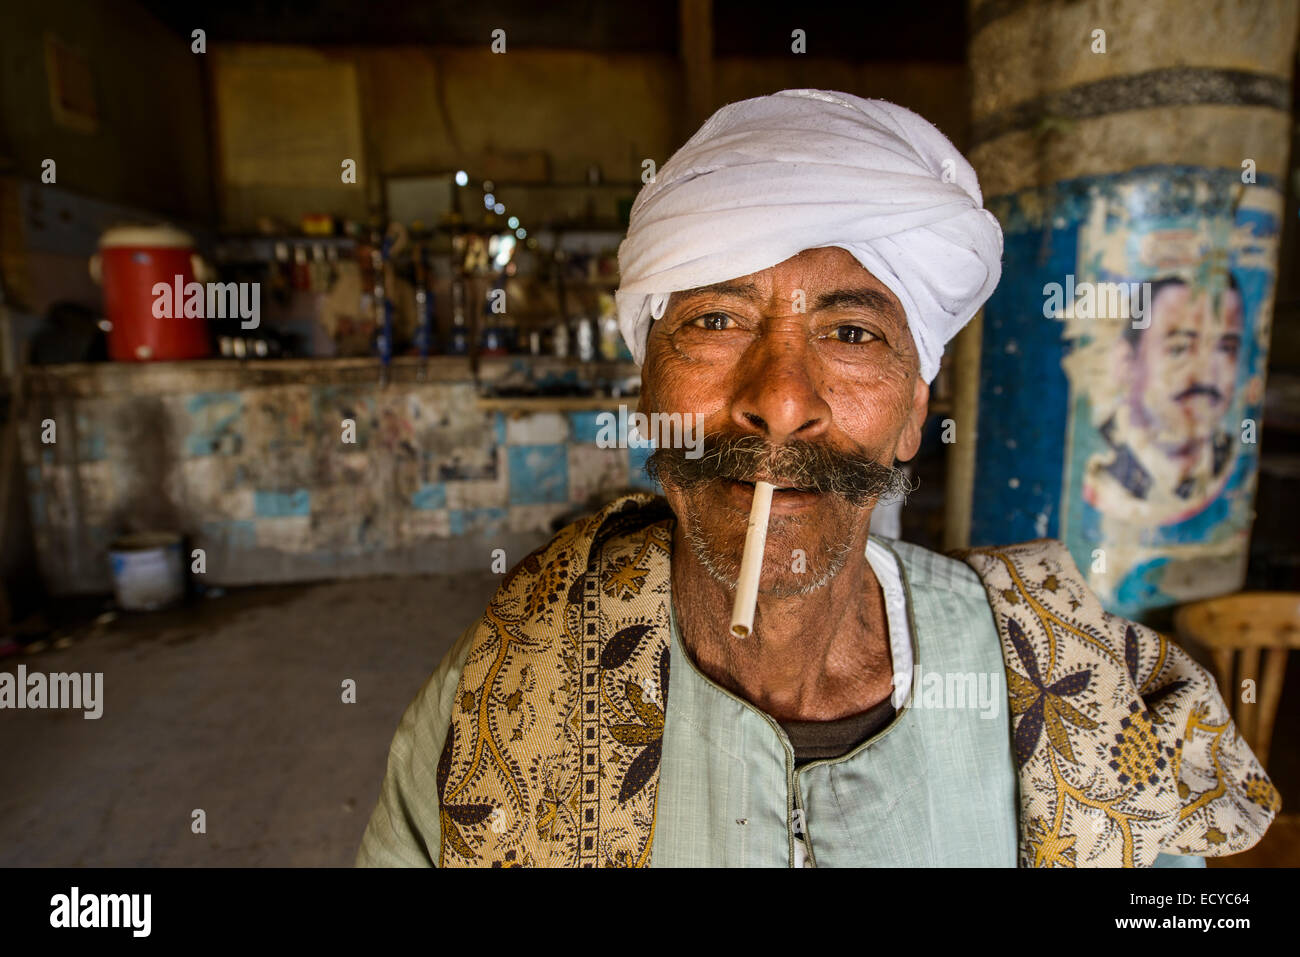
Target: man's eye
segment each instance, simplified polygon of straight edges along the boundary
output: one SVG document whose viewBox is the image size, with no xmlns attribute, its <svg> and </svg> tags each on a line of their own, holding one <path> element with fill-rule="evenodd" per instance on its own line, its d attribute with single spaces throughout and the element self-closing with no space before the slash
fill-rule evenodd
<svg viewBox="0 0 1300 957">
<path fill-rule="evenodd" d="M 841 325 L 834 330 L 834 337 L 839 341 L 851 344 L 858 344 L 877 338 L 868 330 L 859 326 Z"/>
<path fill-rule="evenodd" d="M 729 327 L 732 322 L 731 316 L 721 313 L 710 313 L 698 317 L 692 321 L 693 325 L 716 331 L 720 331 Z"/>
</svg>

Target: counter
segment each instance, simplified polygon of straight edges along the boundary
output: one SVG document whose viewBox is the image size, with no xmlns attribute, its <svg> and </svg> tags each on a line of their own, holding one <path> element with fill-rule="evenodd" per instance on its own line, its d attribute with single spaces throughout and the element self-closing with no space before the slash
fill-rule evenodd
<svg viewBox="0 0 1300 957">
<path fill-rule="evenodd" d="M 54 594 L 110 591 L 107 549 L 114 537 L 129 530 L 170 529 L 186 533 L 189 549 L 202 549 L 206 571 L 195 577 L 208 585 L 244 585 L 368 575 L 492 568 L 495 549 L 504 549 L 506 568 L 550 537 L 554 521 L 589 510 L 589 502 L 630 487 L 652 488 L 642 469 L 647 450 L 597 447 L 599 416 L 636 397 L 500 397 L 488 392 L 529 378 L 551 384 L 595 377 L 627 387 L 638 375 L 632 364 L 516 357 L 480 359 L 476 376 L 465 357 L 395 358 L 383 385 L 374 359 L 230 360 L 140 364 L 106 363 L 37 367 L 26 370 L 21 415 L 22 451 L 40 570 Z"/>
</svg>

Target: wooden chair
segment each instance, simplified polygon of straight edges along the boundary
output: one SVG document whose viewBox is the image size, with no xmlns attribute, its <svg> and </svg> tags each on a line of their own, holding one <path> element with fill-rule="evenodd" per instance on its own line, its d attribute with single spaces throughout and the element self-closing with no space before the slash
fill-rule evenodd
<svg viewBox="0 0 1300 957">
<path fill-rule="evenodd" d="M 1212 655 L 1220 691 L 1230 708 L 1237 728 L 1263 766 L 1267 767 L 1267 759 L 1285 675 L 1289 650 L 1300 648 L 1300 592 L 1243 592 L 1181 606 L 1175 613 L 1174 625 L 1180 640 L 1197 642 Z M 1242 702 L 1242 682 L 1248 679 L 1255 681 L 1256 699 L 1253 703 Z M 1264 659 L 1262 676 L 1260 672 L 1261 652 Z"/>
</svg>

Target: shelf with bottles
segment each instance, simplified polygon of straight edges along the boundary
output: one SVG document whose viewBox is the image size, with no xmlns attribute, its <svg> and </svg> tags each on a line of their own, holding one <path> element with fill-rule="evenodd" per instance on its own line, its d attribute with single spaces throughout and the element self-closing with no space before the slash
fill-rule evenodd
<svg viewBox="0 0 1300 957">
<path fill-rule="evenodd" d="M 539 356 L 531 358 L 511 357 L 506 369 L 490 380 L 480 380 L 478 406 L 486 410 L 509 411 L 573 411 L 614 408 L 621 402 L 634 404 L 640 389 L 640 369 L 633 362 L 600 358 L 587 361 L 549 356 Z"/>
<path fill-rule="evenodd" d="M 621 338 L 615 317 L 610 315 L 601 317 L 580 316 L 572 319 L 533 317 L 522 319 L 510 317 L 498 326 L 503 344 L 495 351 L 484 350 L 481 354 L 514 355 L 536 358 L 571 359 L 580 363 L 605 362 L 631 362 L 631 356 Z"/>
<path fill-rule="evenodd" d="M 380 361 L 374 356 L 327 358 L 220 358 L 143 362 L 88 362 L 30 366 L 24 371 L 24 394 L 33 397 L 100 397 L 180 394 L 235 391 L 253 387 L 326 384 L 370 386 L 380 382 Z M 386 373 L 389 384 L 461 383 L 474 386 L 482 399 L 507 405 L 517 400 L 550 399 L 586 399 L 595 401 L 615 395 L 632 396 L 639 390 L 639 367 L 632 363 L 582 362 L 572 358 L 481 357 L 474 363 L 467 357 L 443 356 L 394 356 Z"/>
<path fill-rule="evenodd" d="M 617 246 L 623 228 L 602 229 L 592 221 L 542 228 L 533 236 L 507 218 L 488 212 L 481 223 L 468 223 L 455 216 L 428 228 L 417 220 L 405 224 L 374 215 L 367 223 L 331 221 L 316 225 L 333 235 L 266 229 L 256 234 L 228 234 L 218 241 L 215 258 L 223 281 L 261 282 L 268 324 L 302 326 L 303 354 L 316 357 L 377 357 L 384 360 L 404 355 L 586 355 L 601 351 L 613 311 L 613 292 L 618 287 Z"/>
<path fill-rule="evenodd" d="M 590 396 L 493 397 L 483 396 L 476 399 L 476 408 L 482 411 L 493 411 L 511 414 L 524 414 L 545 412 L 600 411 L 614 411 L 622 404 L 635 404 L 635 396 L 594 395 Z"/>
<path fill-rule="evenodd" d="M 353 236 L 332 234 L 328 235 L 286 232 L 271 234 L 249 233 L 223 233 L 214 241 L 214 258 L 219 262 L 248 262 L 263 261 L 271 256 L 275 245 L 284 244 L 291 247 L 319 245 L 339 249 L 355 247 L 356 240 Z"/>
</svg>

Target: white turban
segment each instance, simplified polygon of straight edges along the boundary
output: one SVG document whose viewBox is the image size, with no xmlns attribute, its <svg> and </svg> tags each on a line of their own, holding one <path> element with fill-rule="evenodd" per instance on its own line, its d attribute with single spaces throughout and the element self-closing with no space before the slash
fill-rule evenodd
<svg viewBox="0 0 1300 957">
<path fill-rule="evenodd" d="M 637 364 L 643 363 L 649 324 L 664 314 L 669 293 L 732 279 L 772 267 L 808 248 L 843 247 L 897 296 L 904 309 L 919 355 L 921 373 L 928 383 L 936 376 L 944 346 L 984 303 L 999 281 L 1003 234 L 995 217 L 984 209 L 975 171 L 941 132 L 917 114 L 888 102 L 817 90 L 788 90 L 727 105 L 714 114 L 641 190 L 633 206 L 627 236 L 618 249 L 621 283 L 616 295 L 620 329 Z"/>
</svg>

